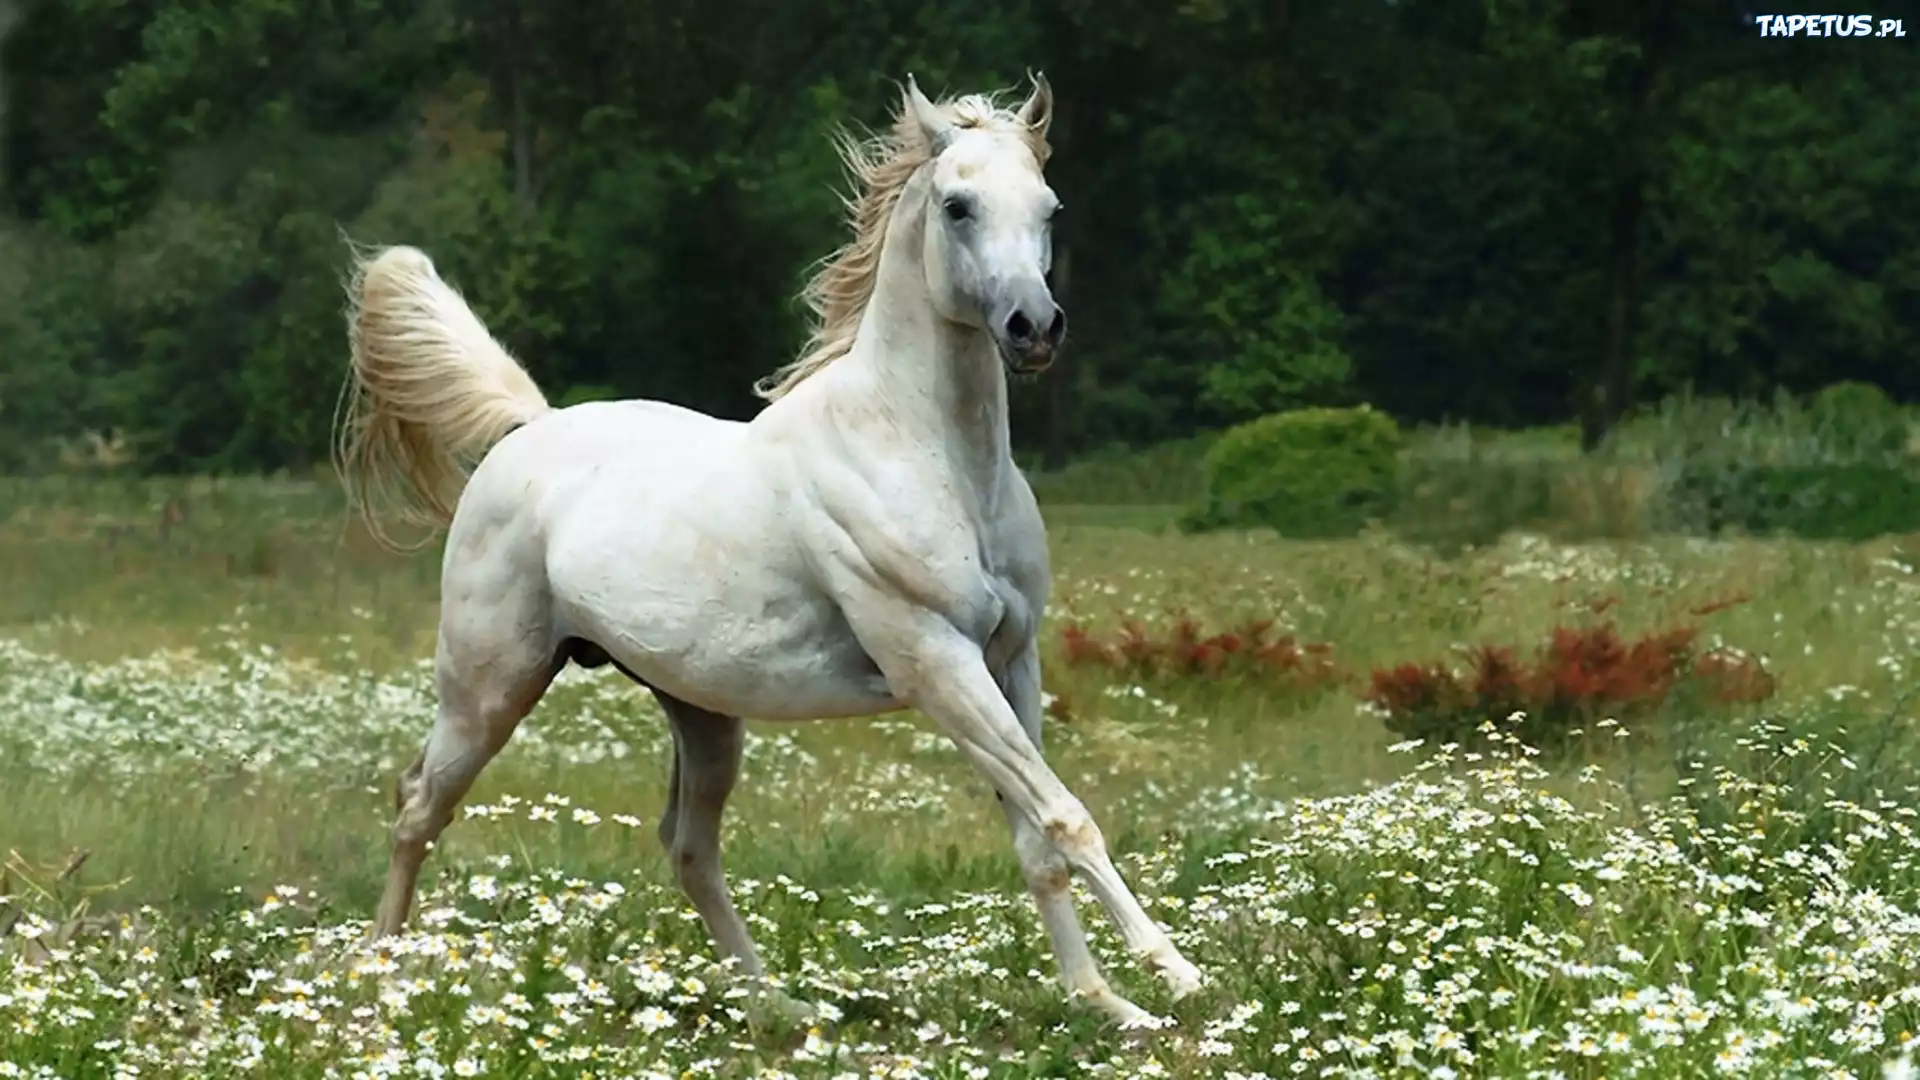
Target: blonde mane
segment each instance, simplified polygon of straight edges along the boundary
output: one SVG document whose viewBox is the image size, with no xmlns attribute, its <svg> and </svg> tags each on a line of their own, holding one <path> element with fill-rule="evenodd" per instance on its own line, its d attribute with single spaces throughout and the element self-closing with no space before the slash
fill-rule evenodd
<svg viewBox="0 0 1920 1080">
<path fill-rule="evenodd" d="M 770 402 L 783 396 L 799 383 L 851 349 L 863 314 L 875 288 L 886 231 L 894 209 L 909 180 L 934 154 L 910 107 L 903 100 L 888 133 L 861 140 L 843 130 L 835 135 L 836 146 L 855 185 L 854 195 L 843 200 L 854 237 L 822 262 L 801 293 L 814 317 L 814 326 L 798 358 L 757 382 L 755 393 Z M 1025 137 L 1037 161 L 1044 166 L 1050 150 L 1041 134 L 1029 128 L 1016 113 L 999 105 L 992 95 L 974 94 L 939 103 L 938 108 L 960 128 L 1004 132 Z"/>
</svg>

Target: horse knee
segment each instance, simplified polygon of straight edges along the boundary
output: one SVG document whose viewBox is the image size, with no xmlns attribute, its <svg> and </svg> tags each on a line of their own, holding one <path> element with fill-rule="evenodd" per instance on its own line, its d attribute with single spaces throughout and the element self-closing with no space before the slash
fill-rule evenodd
<svg viewBox="0 0 1920 1080">
<path fill-rule="evenodd" d="M 397 776 L 394 787 L 394 809 L 397 814 L 402 813 L 417 791 L 424 768 L 426 752 L 422 751 L 411 764 Z"/>
<path fill-rule="evenodd" d="M 694 900 L 697 908 L 701 903 L 724 894 L 724 886 L 718 870 L 718 861 L 715 853 L 686 844 L 676 844 L 670 849 L 669 856 L 676 879 L 685 895 Z"/>
<path fill-rule="evenodd" d="M 436 808 L 426 805 L 424 801 L 409 801 L 401 810 L 393 826 L 392 834 L 396 846 L 405 847 L 423 846 L 437 838 L 452 818 L 448 813 L 435 813 Z"/>
<path fill-rule="evenodd" d="M 434 786 L 425 769 L 425 754 L 402 774 L 396 783 L 396 816 L 393 829 L 395 843 L 404 846 L 420 845 L 434 840 L 452 820 L 452 804 Z"/>
<path fill-rule="evenodd" d="M 1049 844 L 1070 863 L 1081 864 L 1097 858 L 1105 852 L 1104 838 L 1088 810 L 1076 801 L 1072 805 L 1058 809 L 1043 818 L 1042 830 Z"/>
</svg>

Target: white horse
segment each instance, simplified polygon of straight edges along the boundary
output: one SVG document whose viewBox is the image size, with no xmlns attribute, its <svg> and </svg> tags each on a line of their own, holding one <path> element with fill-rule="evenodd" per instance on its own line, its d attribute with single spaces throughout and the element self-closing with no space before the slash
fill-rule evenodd
<svg viewBox="0 0 1920 1080">
<path fill-rule="evenodd" d="M 1088 811 L 1043 760 L 1037 633 L 1050 586 L 1049 549 L 1035 497 L 1010 458 L 1007 376 L 1048 367 L 1066 326 L 1046 284 L 1057 198 L 1042 176 L 1052 97 L 1043 78 L 1016 111 L 975 95 L 935 105 L 909 79 L 890 135 L 841 147 L 860 188 L 849 206 L 854 238 L 808 285 L 818 324 L 807 352 L 757 388 L 771 403 L 750 422 L 729 422 L 653 400 L 587 403 L 557 411 L 419 250 L 396 246 L 356 260 L 349 319 L 353 367 L 336 463 L 378 537 L 375 496 L 395 495 L 413 520 L 447 528 L 436 666 L 438 714 L 420 756 L 398 779 L 390 869 L 372 936 L 396 935 L 406 923 L 424 855 L 470 787 L 567 662 L 614 666 L 654 693 L 670 720 L 676 752 L 660 834 L 682 887 L 721 953 L 759 983 L 765 968 L 730 898 L 720 862 L 721 813 L 740 771 L 744 717 L 789 720 L 867 716 L 913 706 L 935 720 L 996 790 L 1065 987 L 1127 1025 L 1150 1017 L 1112 989 L 1095 963 L 1069 893 L 1069 872 L 1080 873 L 1135 955 L 1157 970 L 1179 998 L 1204 981 L 1124 884 Z"/>
</svg>

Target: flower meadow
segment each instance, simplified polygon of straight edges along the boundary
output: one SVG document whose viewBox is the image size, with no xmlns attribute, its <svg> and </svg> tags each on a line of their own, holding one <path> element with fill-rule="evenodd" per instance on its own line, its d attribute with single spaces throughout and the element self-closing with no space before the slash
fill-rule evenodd
<svg viewBox="0 0 1920 1080">
<path fill-rule="evenodd" d="M 1109 978 L 1159 1019 L 1151 1030 L 1117 1031 L 1064 997 L 990 795 L 927 722 L 911 713 L 851 724 L 752 727 L 743 784 L 729 810 L 726 857 L 735 898 L 775 978 L 817 1012 L 800 1024 L 767 1009 L 713 955 L 654 838 L 668 761 L 665 726 L 653 702 L 611 672 L 567 671 L 481 782 L 428 862 L 411 932 L 369 948 L 363 940 L 384 867 L 393 774 L 411 758 L 431 716 L 431 670 L 386 646 L 418 597 L 346 598 L 351 623 L 292 645 L 261 633 L 292 600 L 222 581 L 230 613 L 192 645 L 89 651 L 86 641 L 128 632 L 102 608 L 0 632 L 0 1077 L 1688 1077 L 1911 1076 L 1920 1025 L 1920 791 L 1905 673 L 1920 624 L 1920 574 L 1894 549 L 1560 547 L 1522 538 L 1441 564 L 1395 547 L 1199 540 L 1087 529 L 1062 536 L 1059 609 L 1048 630 L 1049 756 L 1099 818 L 1122 872 L 1211 983 L 1177 1004 L 1131 962 L 1089 895 L 1076 895 Z M 1448 688 L 1451 725 L 1406 738 L 1386 689 Z M 1545 702 L 1575 739 L 1542 748 L 1529 710 Z M 1489 655 L 1509 665 L 1508 697 L 1485 693 Z"/>
</svg>

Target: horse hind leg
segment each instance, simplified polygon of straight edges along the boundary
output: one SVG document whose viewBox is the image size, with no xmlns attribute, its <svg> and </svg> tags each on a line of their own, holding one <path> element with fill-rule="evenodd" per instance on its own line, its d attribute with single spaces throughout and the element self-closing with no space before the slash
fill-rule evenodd
<svg viewBox="0 0 1920 1080">
<path fill-rule="evenodd" d="M 677 738 L 670 745 L 671 758 L 670 773 L 666 802 L 657 829 L 657 835 L 663 848 L 670 853 L 674 851 L 680 810 L 680 792 L 682 781 L 681 757 Z"/>
<path fill-rule="evenodd" d="M 675 818 L 670 826 L 663 821 L 661 832 L 679 884 L 708 929 L 719 953 L 736 961 L 743 973 L 757 976 L 765 971 L 756 949 L 730 898 L 720 857 L 721 825 L 725 804 L 737 783 L 744 750 L 744 723 L 738 718 L 708 712 L 656 690 L 656 694 L 669 718 L 675 747 L 674 775 L 677 791 L 669 796 L 668 812 Z"/>
<path fill-rule="evenodd" d="M 665 701 L 664 696 L 630 670 L 616 661 L 599 645 L 581 638 L 570 638 L 561 644 L 562 658 L 590 670 L 612 665 L 636 685 L 654 694 L 656 700 Z M 670 775 L 665 806 L 657 828 L 657 835 L 663 848 L 671 852 L 674 848 L 675 836 L 679 815 L 680 790 L 682 781 L 681 760 L 678 739 L 670 741 Z M 683 703 L 675 701 L 675 707 L 682 707 Z"/>
<path fill-rule="evenodd" d="M 660 832 L 681 888 L 706 926 L 718 954 L 734 961 L 737 970 L 765 991 L 768 1002 L 789 1019 L 800 1021 L 812 1016 L 809 1007 L 765 986 L 765 968 L 749 932 L 732 901 L 721 861 L 721 826 L 725 805 L 737 783 L 744 750 L 745 725 L 741 719 L 697 708 L 656 689 L 654 693 L 670 719 L 674 742 L 673 793 L 669 795 L 668 812 L 671 823 L 663 821 Z"/>
<path fill-rule="evenodd" d="M 456 808 L 487 764 L 494 758 L 547 689 L 559 666 L 552 654 L 534 648 L 538 634 L 501 634 L 497 609 L 472 619 L 444 619 L 436 667 L 439 701 L 435 722 L 420 754 L 398 780 L 395 793 L 396 812 L 388 874 L 371 936 L 375 940 L 400 933 L 408 920 L 426 851 L 451 821 Z"/>
</svg>

